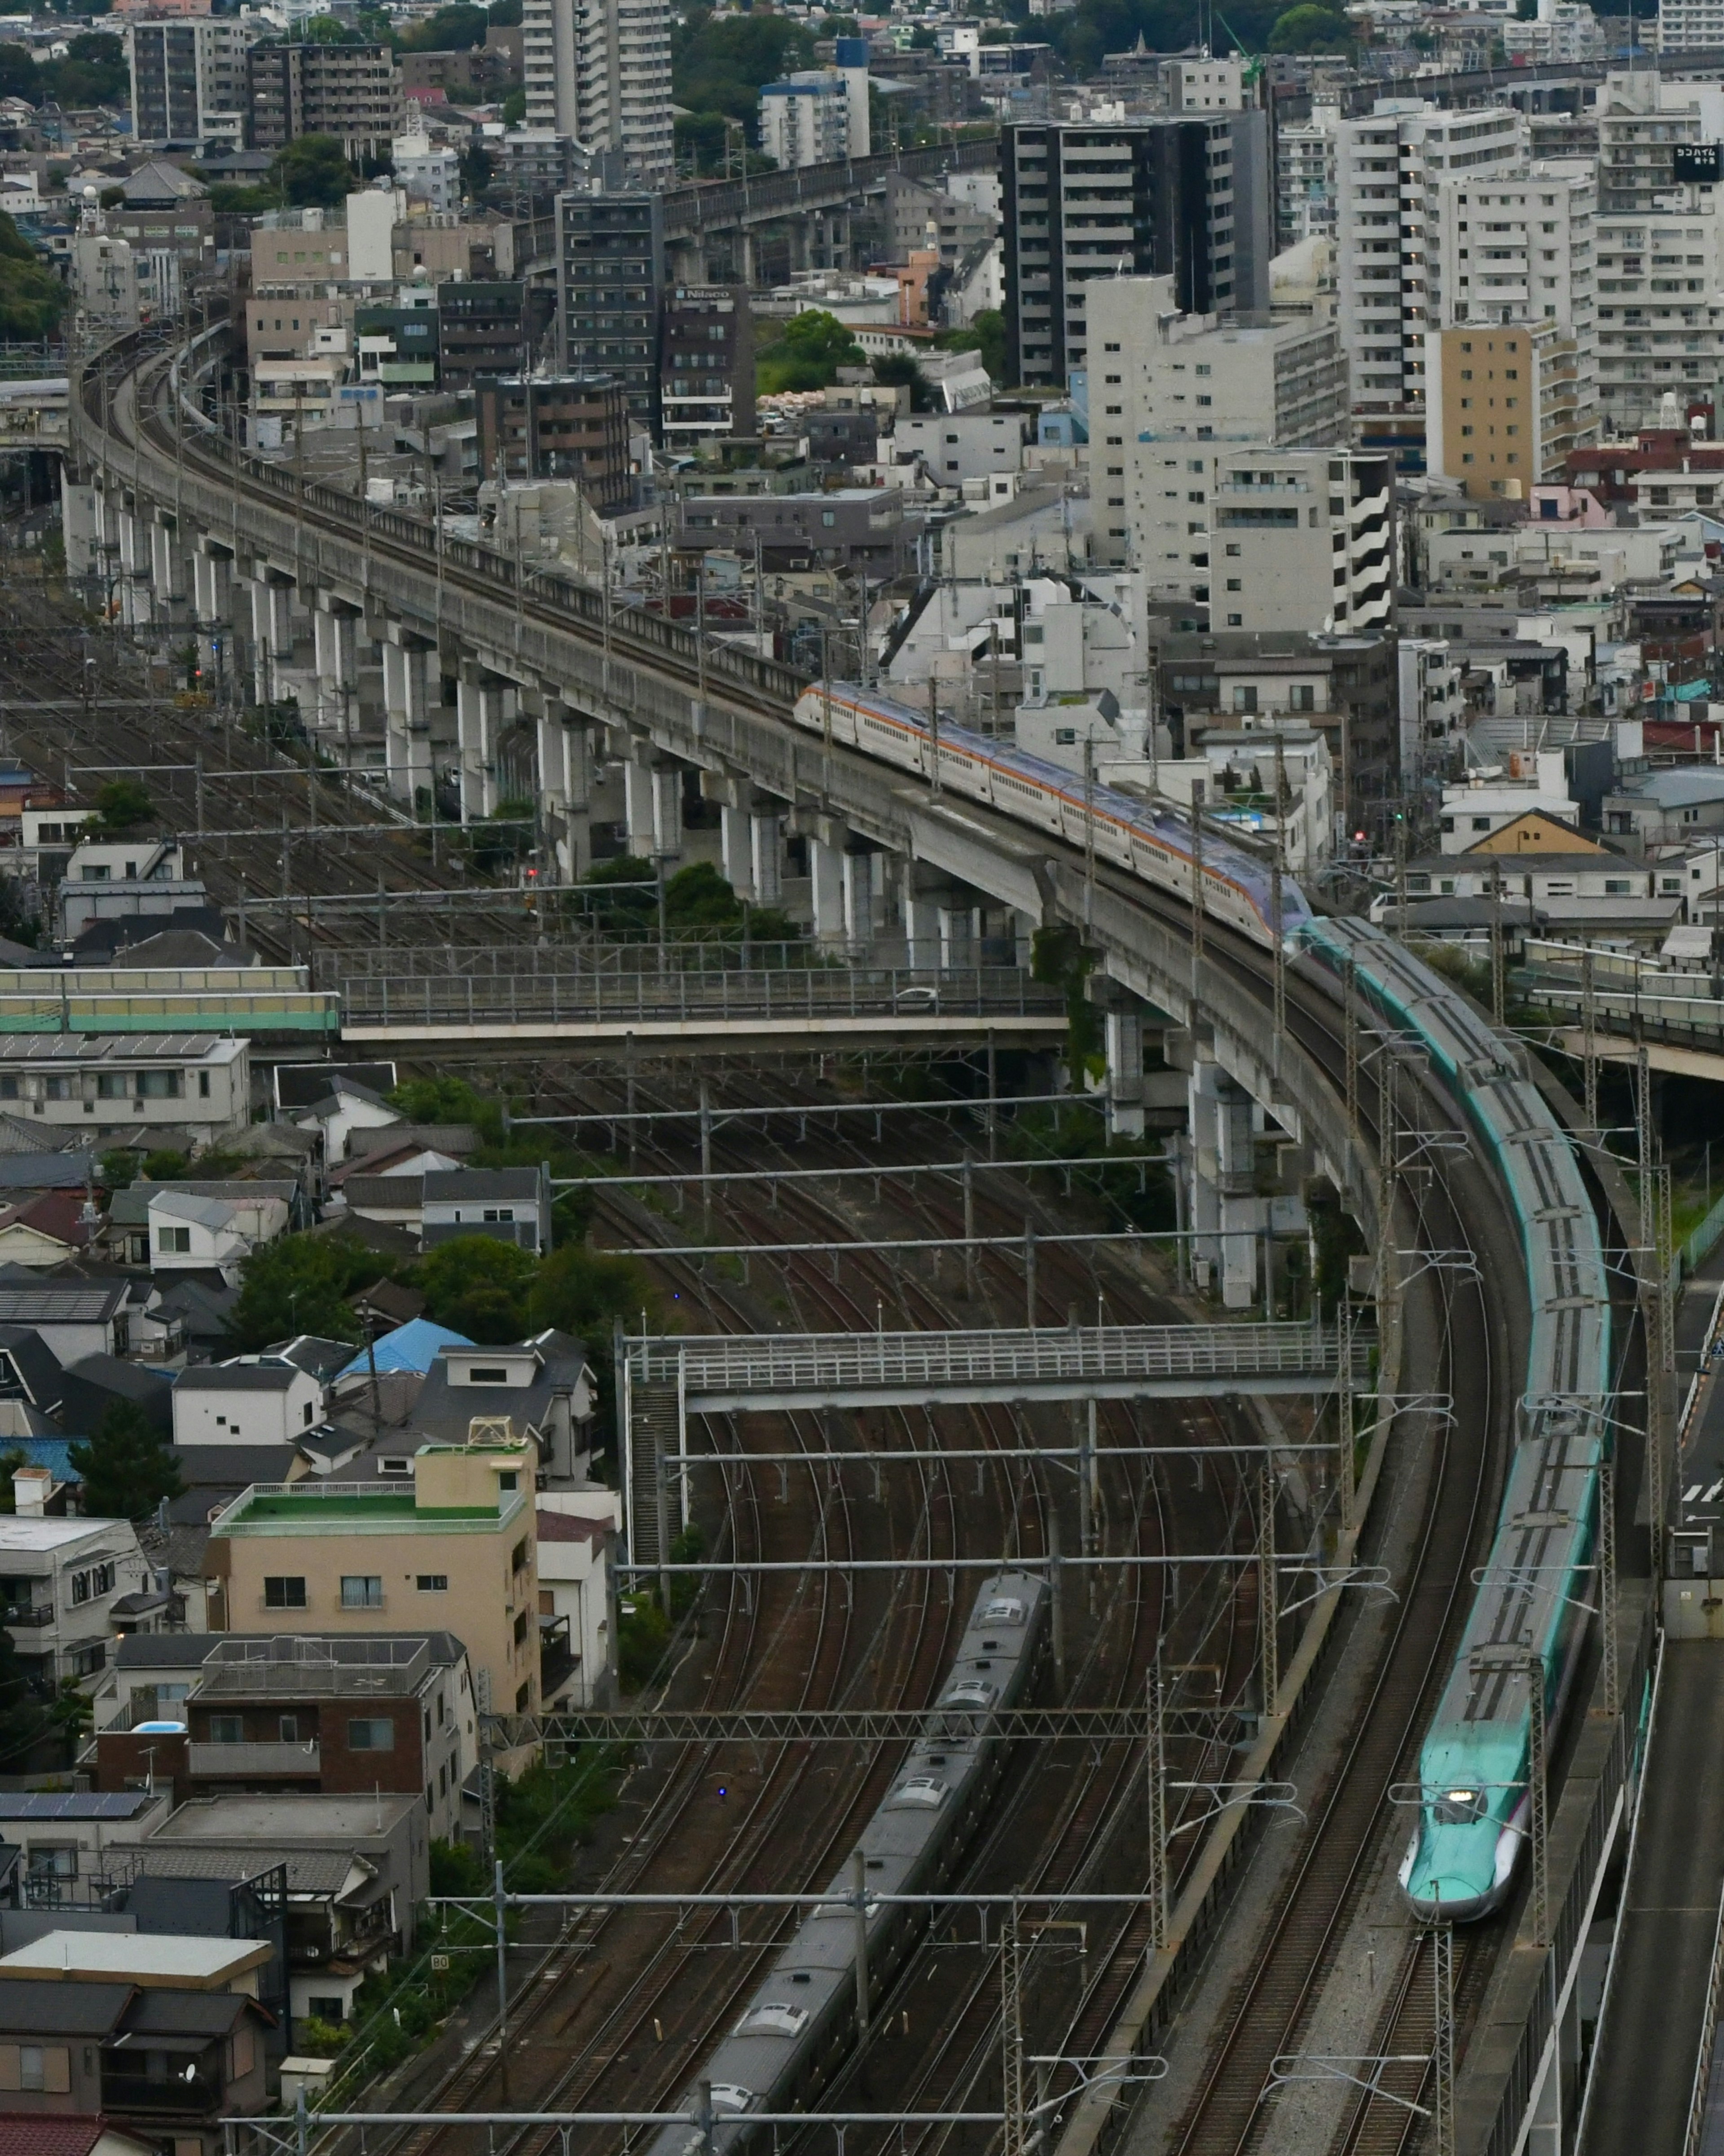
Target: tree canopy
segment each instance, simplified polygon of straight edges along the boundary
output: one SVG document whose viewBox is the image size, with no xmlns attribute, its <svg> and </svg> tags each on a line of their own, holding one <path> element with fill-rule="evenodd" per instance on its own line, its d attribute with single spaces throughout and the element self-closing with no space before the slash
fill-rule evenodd
<svg viewBox="0 0 1724 2156">
<path fill-rule="evenodd" d="M 59 279 L 43 264 L 19 234 L 10 215 L 0 211 L 0 340 L 31 341 L 48 336 L 58 322 L 66 303 L 66 291 Z"/>
<path fill-rule="evenodd" d="M 138 780 L 118 777 L 103 784 L 95 795 L 96 817 L 85 827 L 87 834 L 95 838 L 123 835 L 149 824 L 155 817 L 155 805 L 147 788 Z"/>
<path fill-rule="evenodd" d="M 979 311 L 967 326 L 940 333 L 935 341 L 937 348 L 952 351 L 976 350 L 980 354 L 982 363 L 996 387 L 1006 382 L 1008 371 L 1008 350 L 1003 316 L 1000 310 Z"/>
<path fill-rule="evenodd" d="M 353 1236 L 295 1234 L 254 1250 L 243 1262 L 239 1294 L 226 1322 L 238 1352 L 254 1352 L 301 1332 L 356 1342 L 360 1336 L 359 1322 L 346 1299 L 354 1290 L 373 1283 L 385 1270 L 381 1262 Z"/>
<path fill-rule="evenodd" d="M 328 135 L 310 134 L 295 138 L 279 152 L 271 167 L 271 176 L 289 207 L 339 207 L 355 184 L 355 177 L 339 139 Z"/>
<path fill-rule="evenodd" d="M 595 864 L 584 880 L 585 889 L 603 895 L 587 902 L 584 916 L 601 934 L 626 940 L 651 937 L 657 932 L 657 893 L 652 862 L 626 855 Z M 730 885 L 711 863 L 690 863 L 667 880 L 664 888 L 665 926 L 670 933 L 718 942 L 741 942 L 745 920 L 745 909 Z M 751 942 L 789 942 L 800 938 L 801 928 L 779 910 L 752 906 L 746 916 Z"/>
<path fill-rule="evenodd" d="M 451 3 L 439 7 L 433 16 L 399 37 L 399 49 L 405 51 L 437 52 L 466 51 L 482 45 L 493 18 L 484 7 L 470 4 L 470 0 L 451 0 Z"/>
<path fill-rule="evenodd" d="M 1299 54 L 1352 53 L 1357 41 L 1354 26 L 1343 13 L 1308 1 L 1288 9 L 1276 18 L 1268 38 L 1268 50 L 1278 53 Z"/>
<path fill-rule="evenodd" d="M 803 391 L 827 387 L 834 380 L 839 366 L 866 366 L 866 357 L 849 327 L 829 312 L 808 309 L 790 318 L 782 338 L 762 354 L 757 365 L 757 385 L 764 394 L 787 390 Z"/>
<path fill-rule="evenodd" d="M 794 69 L 813 64 L 814 40 L 807 28 L 782 16 L 752 13 L 715 18 L 709 8 L 696 6 L 672 30 L 673 94 L 676 102 L 692 116 L 717 114 L 754 126 L 762 86 Z"/>
<path fill-rule="evenodd" d="M 134 1402 L 116 1399 L 105 1410 L 92 1440 L 75 1441 L 69 1449 L 70 1464 L 83 1482 L 83 1508 L 89 1517 L 135 1520 L 148 1516 L 161 1500 L 179 1495 L 183 1486 L 167 1437 Z"/>
</svg>

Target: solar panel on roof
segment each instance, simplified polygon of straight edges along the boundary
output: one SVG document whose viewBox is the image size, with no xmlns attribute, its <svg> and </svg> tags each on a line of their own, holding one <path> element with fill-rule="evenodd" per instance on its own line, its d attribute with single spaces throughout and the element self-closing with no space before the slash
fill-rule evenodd
<svg viewBox="0 0 1724 2156">
<path fill-rule="evenodd" d="M 0 1793 L 0 1820 L 102 1820 L 130 1819 L 152 1800 L 146 1793 Z"/>
</svg>

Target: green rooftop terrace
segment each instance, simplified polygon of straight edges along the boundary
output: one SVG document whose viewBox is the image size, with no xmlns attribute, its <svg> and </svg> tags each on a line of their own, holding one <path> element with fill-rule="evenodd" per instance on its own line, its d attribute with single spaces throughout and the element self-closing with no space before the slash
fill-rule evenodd
<svg viewBox="0 0 1724 2156">
<path fill-rule="evenodd" d="M 417 1502 L 413 1491 L 363 1484 L 331 1484 L 309 1481 L 294 1484 L 257 1484 L 239 1494 L 212 1524 L 212 1533 L 282 1531 L 385 1530 L 395 1523 L 416 1529 L 495 1526 L 525 1502 L 519 1491 L 505 1493 L 502 1505 L 429 1506 Z"/>
</svg>

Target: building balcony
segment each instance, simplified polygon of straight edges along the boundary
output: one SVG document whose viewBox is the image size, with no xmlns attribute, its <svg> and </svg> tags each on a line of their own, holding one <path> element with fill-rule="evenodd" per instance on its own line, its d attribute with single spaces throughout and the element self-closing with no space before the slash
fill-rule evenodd
<svg viewBox="0 0 1724 2156">
<path fill-rule="evenodd" d="M 0 1620 L 8 1628 L 41 1628 L 51 1625 L 54 1620 L 54 1609 L 51 1604 L 30 1604 L 7 1607 L 0 1614 Z"/>
<path fill-rule="evenodd" d="M 321 1774 L 321 1745 L 317 1743 L 258 1741 L 192 1743 L 188 1748 L 189 1769 L 194 1778 L 217 1779 L 226 1777 L 318 1777 Z"/>
</svg>

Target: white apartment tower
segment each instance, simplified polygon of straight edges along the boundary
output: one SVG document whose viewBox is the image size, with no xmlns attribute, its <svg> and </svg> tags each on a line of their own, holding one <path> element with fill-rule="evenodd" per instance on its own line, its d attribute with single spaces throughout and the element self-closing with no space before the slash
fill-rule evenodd
<svg viewBox="0 0 1724 2156">
<path fill-rule="evenodd" d="M 1340 115 L 1336 102 L 1318 100 L 1306 121 L 1284 125 L 1275 134 L 1277 241 L 1282 250 L 1296 246 L 1311 238 L 1332 236 L 1336 222 L 1336 133 Z"/>
<path fill-rule="evenodd" d="M 593 151 L 621 153 L 630 180 L 646 182 L 667 175 L 674 169 L 670 0 L 524 0 L 522 22 L 527 125 L 575 138 Z"/>
<path fill-rule="evenodd" d="M 1618 439 L 1656 420 L 1664 394 L 1712 403 L 1724 391 L 1724 240 L 1719 218 L 1721 141 L 1724 141 L 1724 85 L 1661 82 L 1655 75 L 1608 75 L 1598 97 L 1600 140 L 1598 239 L 1598 395 L 1604 435 Z"/>
<path fill-rule="evenodd" d="M 1526 123 L 1521 115 L 1504 107 L 1440 112 L 1420 101 L 1383 100 L 1370 117 L 1341 121 L 1336 134 L 1337 316 L 1348 358 L 1355 409 L 1387 413 L 1424 401 L 1424 331 L 1443 322 L 1445 299 L 1439 244 L 1443 185 L 1463 174 L 1472 179 L 1524 166 L 1527 153 Z"/>
<path fill-rule="evenodd" d="M 1348 403 L 1345 363 L 1333 326 L 1299 322 L 1247 323 L 1178 312 L 1172 277 L 1102 280 L 1090 288 L 1091 488 L 1098 551 L 1141 570 L 1152 598 L 1191 608 L 1193 624 L 1252 629 L 1327 626 L 1367 631 L 1388 617 L 1392 592 L 1393 518 L 1387 459 L 1347 453 Z"/>
</svg>

